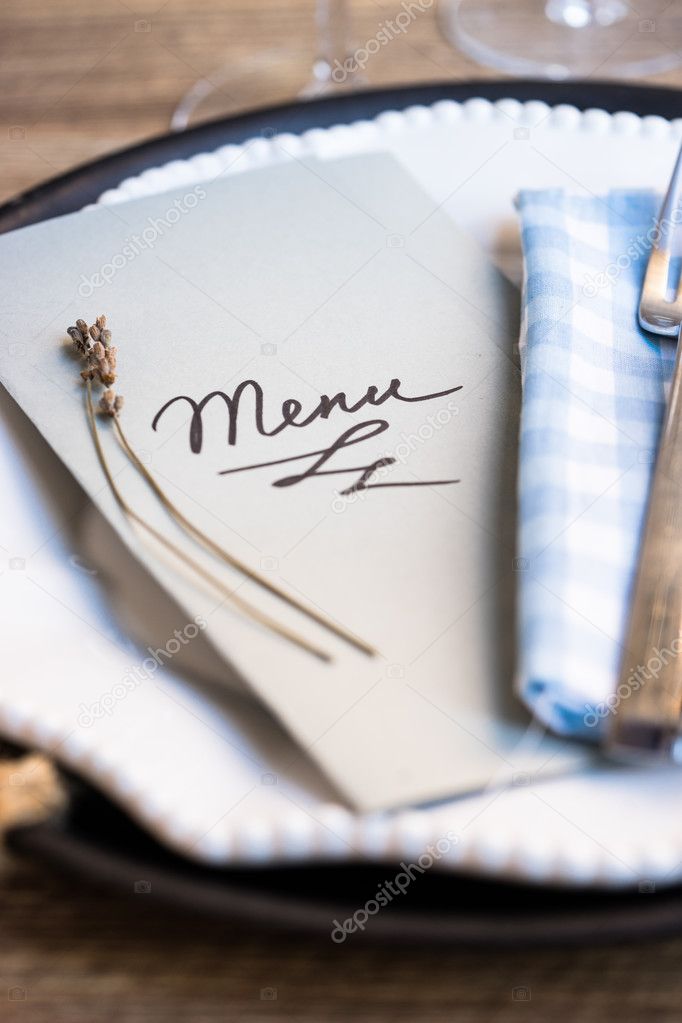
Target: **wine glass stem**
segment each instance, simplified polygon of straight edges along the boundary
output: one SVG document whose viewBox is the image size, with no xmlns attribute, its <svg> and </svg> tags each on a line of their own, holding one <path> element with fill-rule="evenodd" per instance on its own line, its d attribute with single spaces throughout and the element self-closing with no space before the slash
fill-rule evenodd
<svg viewBox="0 0 682 1023">
<path fill-rule="evenodd" d="M 331 85 L 338 84 L 348 76 L 348 71 L 344 75 L 342 70 L 350 52 L 350 32 L 349 13 L 347 0 L 317 0 L 316 9 L 317 43 L 317 55 L 314 67 L 314 76 L 317 81 Z"/>
</svg>

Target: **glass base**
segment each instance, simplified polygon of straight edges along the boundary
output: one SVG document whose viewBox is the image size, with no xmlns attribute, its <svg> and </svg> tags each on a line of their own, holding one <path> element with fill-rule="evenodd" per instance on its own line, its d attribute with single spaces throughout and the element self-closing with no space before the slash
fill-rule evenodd
<svg viewBox="0 0 682 1023">
<path fill-rule="evenodd" d="M 180 132 L 198 123 L 226 117 L 267 104 L 288 102 L 296 99 L 310 100 L 335 92 L 347 91 L 364 86 L 364 79 L 360 72 L 345 76 L 341 82 L 328 61 L 322 58 L 315 61 L 306 79 L 306 71 L 310 66 L 308 54 L 271 48 L 243 61 L 232 61 L 194 83 L 181 99 L 172 116 L 170 130 Z M 298 80 L 290 75 L 290 91 L 282 93 L 282 68 L 301 68 Z"/>
<path fill-rule="evenodd" d="M 282 102 L 292 99 L 305 84 L 306 59 L 299 54 L 273 47 L 241 60 L 234 60 L 216 69 L 204 78 L 197 80 L 182 97 L 171 118 L 171 131 L 181 131 L 199 122 L 225 117 L 262 105 L 265 101 Z M 282 95 L 281 68 L 287 66 L 292 67 L 301 66 L 301 77 L 298 86 L 294 85 L 290 95 Z"/>
<path fill-rule="evenodd" d="M 576 78 L 636 77 L 661 73 L 682 64 L 682 54 L 675 47 L 682 47 L 682 18 L 678 2 L 638 2 L 636 9 L 623 0 L 505 0 L 441 0 L 438 13 L 441 30 L 450 43 L 480 63 L 513 75 L 561 80 Z"/>
</svg>

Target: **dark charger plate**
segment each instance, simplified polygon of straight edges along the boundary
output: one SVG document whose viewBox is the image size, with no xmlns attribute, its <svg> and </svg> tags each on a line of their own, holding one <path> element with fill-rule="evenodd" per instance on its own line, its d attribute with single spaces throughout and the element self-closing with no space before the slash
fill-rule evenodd
<svg viewBox="0 0 682 1023">
<path fill-rule="evenodd" d="M 130 896 L 143 884 L 147 897 L 198 913 L 270 928 L 315 931 L 329 937 L 334 921 L 347 919 L 396 873 L 395 865 L 317 865 L 234 870 L 207 868 L 173 854 L 144 833 L 98 791 L 65 772 L 70 799 L 68 812 L 44 823 L 13 831 L 7 841 L 15 851 L 107 884 Z M 34 189 L 0 207 L 0 233 L 77 210 L 123 180 L 146 169 L 261 134 L 295 132 L 373 117 L 383 111 L 448 99 L 463 100 L 475 96 L 568 103 L 578 106 L 682 118 L 682 96 L 678 91 L 593 82 L 560 83 L 511 81 L 458 83 L 358 93 L 254 111 L 241 116 L 202 125 L 181 134 L 161 137 L 79 168 Z M 549 888 L 496 882 L 463 875 L 449 876 L 430 872 L 408 888 L 405 895 L 370 919 L 364 934 L 354 934 L 350 940 L 419 941 L 488 944 L 605 941 L 658 936 L 682 932 L 682 887 L 622 892 Z"/>
</svg>

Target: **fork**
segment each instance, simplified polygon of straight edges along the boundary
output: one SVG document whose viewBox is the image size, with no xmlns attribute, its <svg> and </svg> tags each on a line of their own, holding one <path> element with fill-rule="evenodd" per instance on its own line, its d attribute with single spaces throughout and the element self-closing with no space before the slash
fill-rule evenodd
<svg viewBox="0 0 682 1023">
<path fill-rule="evenodd" d="M 682 742 L 678 742 L 682 711 L 682 343 L 678 345 L 657 455 L 635 581 L 615 709 L 605 744 L 607 752 L 620 758 L 663 762 L 682 758 Z M 679 269 L 682 250 L 682 147 L 659 215 L 657 237 L 649 259 L 640 298 L 639 321 L 642 328 L 654 334 L 679 338 L 682 324 L 682 292 Z M 647 668 L 643 679 L 634 673 L 656 660 L 656 671 Z"/>
</svg>

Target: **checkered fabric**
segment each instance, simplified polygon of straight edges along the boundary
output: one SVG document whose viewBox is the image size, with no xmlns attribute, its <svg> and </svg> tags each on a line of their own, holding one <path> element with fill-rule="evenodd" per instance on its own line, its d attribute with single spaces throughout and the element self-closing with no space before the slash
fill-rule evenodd
<svg viewBox="0 0 682 1023">
<path fill-rule="evenodd" d="M 607 700 L 617 684 L 631 587 L 668 380 L 673 366 L 673 343 L 646 335 L 636 322 L 639 295 L 661 198 L 648 192 L 613 193 L 601 198 L 571 196 L 560 190 L 521 193 L 519 199 L 525 266 L 521 355 L 524 383 L 520 449 L 520 536 L 519 549 L 520 695 L 539 718 L 560 733 L 597 738 L 608 716 Z"/>
</svg>

